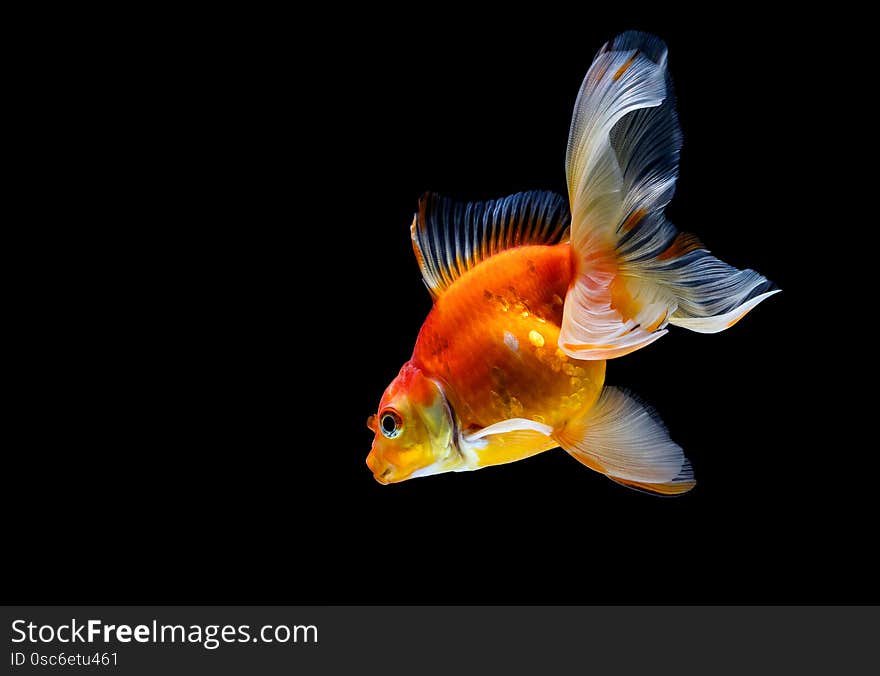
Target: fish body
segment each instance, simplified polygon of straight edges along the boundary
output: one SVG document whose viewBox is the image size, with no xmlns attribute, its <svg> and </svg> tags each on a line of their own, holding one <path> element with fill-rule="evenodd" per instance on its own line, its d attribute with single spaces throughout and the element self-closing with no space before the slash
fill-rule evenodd
<svg viewBox="0 0 880 676">
<path fill-rule="evenodd" d="M 671 325 L 707 334 L 725 330 L 779 289 L 755 270 L 739 270 L 712 256 L 695 236 L 678 231 L 665 217 L 664 210 L 674 191 L 681 138 L 675 112 L 665 44 L 653 36 L 630 31 L 605 44 L 591 65 L 576 101 L 566 158 L 568 198 L 538 190 L 483 202 L 459 203 L 430 193 L 423 196 L 411 227 L 414 252 L 434 304 L 418 335 L 412 356 L 387 388 L 367 425 L 375 434 L 367 464 L 379 482 L 386 483 L 454 471 L 467 471 L 518 460 L 560 446 L 584 465 L 626 486 L 659 495 L 681 495 L 696 485 L 691 465 L 653 410 L 630 393 L 604 385 L 606 362 L 644 347 L 665 335 Z"/>
<path fill-rule="evenodd" d="M 412 359 L 414 365 L 443 384 L 443 389 L 464 430 L 478 430 L 507 419 L 527 419 L 559 429 L 593 405 L 601 392 L 605 368 L 605 360 L 581 361 L 569 357 L 558 346 L 564 301 L 571 275 L 570 245 L 560 244 L 549 246 L 536 245 L 514 248 L 493 256 L 455 281 L 436 301 L 418 336 Z M 489 436 L 485 446 L 475 449 L 477 467 L 514 461 L 559 445 L 552 439 L 540 433 L 527 434 L 517 431 Z"/>
</svg>

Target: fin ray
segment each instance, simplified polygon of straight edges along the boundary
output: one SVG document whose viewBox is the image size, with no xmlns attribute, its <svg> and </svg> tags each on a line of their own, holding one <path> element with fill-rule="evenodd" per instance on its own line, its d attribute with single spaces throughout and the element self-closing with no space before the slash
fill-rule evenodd
<svg viewBox="0 0 880 676">
<path fill-rule="evenodd" d="M 686 467 L 684 467 L 679 477 L 670 482 L 653 484 L 620 479 L 610 476 L 608 478 L 617 483 L 628 488 L 651 495 L 670 497 L 678 496 L 690 491 L 694 487 L 695 483 L 693 480 L 693 471 L 688 462 Z"/>
<path fill-rule="evenodd" d="M 565 199 L 556 193 L 545 191 L 529 191 L 483 202 L 456 202 L 433 193 L 423 195 L 411 227 L 413 249 L 421 270 L 424 282 L 435 299 L 459 277 L 482 261 L 506 249 L 529 244 L 555 244 L 564 240 L 570 221 L 570 216 Z"/>
<path fill-rule="evenodd" d="M 710 255 L 695 237 L 680 232 L 665 218 L 664 209 L 674 195 L 682 137 L 675 110 L 672 82 L 666 70 L 667 52 L 665 44 L 656 37 L 632 31 L 617 36 L 598 53 L 587 74 L 576 101 L 567 150 L 566 168 L 572 213 L 571 239 L 576 270 L 575 280 L 567 295 L 559 345 L 569 356 L 579 359 L 610 359 L 646 346 L 664 334 L 668 323 L 703 332 L 723 331 L 772 293 L 773 284 L 753 270 L 739 270 Z"/>
<path fill-rule="evenodd" d="M 565 450 L 583 464 L 626 486 L 658 494 L 677 495 L 689 491 L 695 484 L 693 470 L 682 450 L 669 436 L 665 427 L 655 411 L 630 394 L 613 387 L 606 387 L 595 406 L 591 408 L 582 420 L 572 421 L 554 436 Z"/>
</svg>

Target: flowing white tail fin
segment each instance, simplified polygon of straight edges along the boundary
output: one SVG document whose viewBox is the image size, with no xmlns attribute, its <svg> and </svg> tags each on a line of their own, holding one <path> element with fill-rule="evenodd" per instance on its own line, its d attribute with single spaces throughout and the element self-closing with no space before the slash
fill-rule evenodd
<svg viewBox="0 0 880 676">
<path fill-rule="evenodd" d="M 571 239 L 576 276 L 566 298 L 559 348 L 577 359 L 608 359 L 623 355 L 647 345 L 666 333 L 666 324 L 673 324 L 709 334 L 726 329 L 766 298 L 779 290 L 754 270 L 739 270 L 710 255 L 694 236 L 679 231 L 664 217 L 663 209 L 673 196 L 682 137 L 676 118 L 671 81 L 666 71 L 667 49 L 660 39 L 641 33 L 628 31 L 605 45 L 597 55 L 583 83 L 576 102 L 567 149 L 566 166 L 572 216 Z"/>
</svg>

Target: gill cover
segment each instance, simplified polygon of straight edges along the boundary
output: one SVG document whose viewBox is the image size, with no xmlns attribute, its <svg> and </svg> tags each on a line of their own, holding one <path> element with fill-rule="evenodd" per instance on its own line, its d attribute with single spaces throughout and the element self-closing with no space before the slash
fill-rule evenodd
<svg viewBox="0 0 880 676">
<path fill-rule="evenodd" d="M 411 362 L 407 362 L 386 390 L 380 402 L 378 413 L 368 419 L 368 427 L 376 433 L 366 462 L 378 482 L 385 484 L 453 470 L 461 466 L 462 458 L 457 449 L 452 413 L 441 387 L 433 380 L 425 376 L 420 369 Z"/>
</svg>

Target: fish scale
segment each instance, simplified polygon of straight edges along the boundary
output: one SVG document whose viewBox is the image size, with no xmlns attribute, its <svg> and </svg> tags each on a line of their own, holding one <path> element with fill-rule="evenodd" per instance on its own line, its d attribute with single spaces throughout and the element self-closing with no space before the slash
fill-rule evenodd
<svg viewBox="0 0 880 676">
<path fill-rule="evenodd" d="M 443 382 L 445 391 L 464 428 L 479 428 L 507 418 L 528 418 L 557 428 L 593 404 L 598 396 L 604 380 L 605 361 L 574 360 L 563 353 L 557 345 L 562 317 L 562 301 L 570 281 L 570 247 L 566 244 L 551 246 L 528 246 L 509 250 L 489 258 L 457 279 L 438 300 L 426 320 L 416 342 L 412 361 L 430 377 L 437 377 Z M 523 455 L 530 455 L 533 448 L 522 448 Z"/>
</svg>

